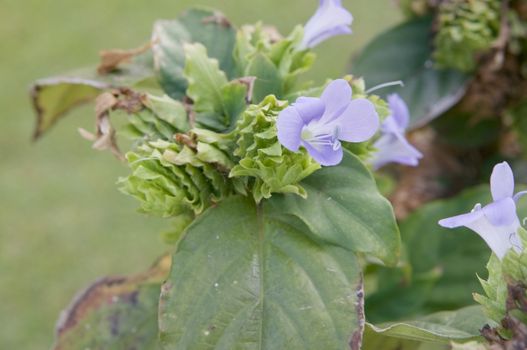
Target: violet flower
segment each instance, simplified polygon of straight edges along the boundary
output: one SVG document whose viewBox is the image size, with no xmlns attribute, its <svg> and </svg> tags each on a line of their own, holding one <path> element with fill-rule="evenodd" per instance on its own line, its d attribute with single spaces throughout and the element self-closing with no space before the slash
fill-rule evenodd
<svg viewBox="0 0 527 350">
<path fill-rule="evenodd" d="M 411 166 L 417 166 L 420 160 L 424 155 L 408 142 L 404 135 L 406 129 L 409 123 L 409 112 L 406 104 L 398 94 L 391 94 L 387 98 L 391 115 L 386 118 L 381 127 L 382 136 L 374 143 L 374 147 L 378 150 L 371 161 L 374 169 L 376 170 L 389 163 L 393 162 Z"/>
<path fill-rule="evenodd" d="M 439 225 L 448 228 L 453 228 L 464 226 L 474 231 L 482 237 L 499 259 L 503 258 L 508 250 L 512 248 L 518 252 L 523 251 L 522 243 L 518 236 L 517 231 L 520 227 L 520 223 L 516 213 L 516 203 L 519 198 L 527 193 L 527 191 L 522 191 L 513 196 L 514 186 L 514 179 L 512 171 L 508 163 L 505 162 L 495 165 L 491 176 L 490 183 L 493 202 L 483 207 L 478 203 L 470 213 L 460 215 L 444 219 L 439 221 Z"/>
<path fill-rule="evenodd" d="M 337 35 L 348 34 L 352 32 L 350 28 L 353 18 L 351 14 L 343 7 L 340 0 L 320 0 L 319 6 L 316 12 L 306 24 L 304 28 L 304 37 L 300 48 L 312 48 L 321 42 L 329 38 Z"/>
<path fill-rule="evenodd" d="M 332 82 L 326 87 L 320 98 L 306 97 L 299 97 L 295 103 L 283 110 L 279 115 L 277 121 L 278 140 L 286 148 L 294 152 L 298 151 L 300 146 L 306 148 L 309 154 L 321 165 L 330 166 L 339 164 L 344 156 L 340 141 L 353 142 L 364 142 L 373 136 L 379 127 L 379 117 L 372 102 L 363 98 L 351 100 L 352 92 L 350 85 L 346 80 L 340 79 Z"/>
</svg>

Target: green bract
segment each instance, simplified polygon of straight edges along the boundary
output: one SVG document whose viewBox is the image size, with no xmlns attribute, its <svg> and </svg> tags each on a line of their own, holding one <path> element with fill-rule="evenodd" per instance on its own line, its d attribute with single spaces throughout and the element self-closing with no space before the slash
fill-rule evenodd
<svg viewBox="0 0 527 350">
<path fill-rule="evenodd" d="M 486 295 L 474 293 L 474 299 L 483 306 L 487 316 L 500 325 L 502 320 L 511 309 L 509 309 L 510 304 L 508 303 L 509 295 L 509 287 L 513 287 L 518 285 L 523 286 L 527 285 L 527 248 L 524 248 L 523 253 L 518 253 L 513 249 L 509 250 L 501 262 L 493 253 L 487 265 L 489 276 L 487 280 L 479 279 Z M 522 227 L 518 231 L 524 247 L 527 247 L 527 232 Z M 527 314 L 518 313 L 514 315 L 522 320 L 523 323 L 527 323 Z"/>
<path fill-rule="evenodd" d="M 223 135 L 203 130 L 195 130 L 188 134 L 177 134 L 175 143 L 161 140 L 143 143 L 136 151 L 127 153 L 127 159 L 133 171 L 131 175 L 120 180 L 122 191 L 141 200 L 141 211 L 165 217 L 195 214 L 199 214 L 206 208 L 232 193 L 245 193 L 243 179 L 228 179 L 228 173 L 234 164 L 228 153 L 232 143 Z"/>
<path fill-rule="evenodd" d="M 299 182 L 321 167 L 303 150 L 297 153 L 292 152 L 282 147 L 277 138 L 276 121 L 279 112 L 285 107 L 287 103 L 277 100 L 273 95 L 266 97 L 259 105 L 254 105 L 249 107 L 239 122 L 235 131 L 237 135 L 237 147 L 234 154 L 240 158 L 239 163 L 232 169 L 230 176 L 234 178 L 247 176 L 251 177 L 250 184 L 254 199 L 259 202 L 264 198 L 269 198 L 274 192 L 289 193 L 294 193 L 303 197 L 307 196 L 306 192 Z"/>
</svg>

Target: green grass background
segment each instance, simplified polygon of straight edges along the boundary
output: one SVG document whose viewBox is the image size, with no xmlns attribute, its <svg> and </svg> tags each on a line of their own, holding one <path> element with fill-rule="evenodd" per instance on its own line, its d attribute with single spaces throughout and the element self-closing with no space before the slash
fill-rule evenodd
<svg viewBox="0 0 527 350">
<path fill-rule="evenodd" d="M 80 126 L 93 130 L 93 105 L 76 111 L 58 125 L 42 140 L 34 144 L 30 142 L 34 119 L 27 92 L 32 80 L 95 63 L 98 51 L 107 48 L 131 48 L 143 43 L 149 38 L 153 20 L 160 18 L 172 18 L 192 4 L 204 4 L 220 9 L 236 24 L 250 23 L 258 20 L 275 25 L 285 34 L 296 24 L 305 22 L 317 7 L 317 0 L 225 0 L 221 1 L 135 0 L 0 0 L 0 302 L 0 349 L 47 349 L 52 345 L 54 325 L 61 310 L 68 304 L 75 293 L 100 276 L 111 274 L 123 274 L 142 270 L 166 249 L 158 234 L 168 227 L 168 223 L 136 213 L 136 202 L 116 191 L 116 178 L 127 173 L 127 169 L 110 155 L 91 150 L 89 143 L 78 136 L 76 129 Z M 311 78 L 321 81 L 327 77 L 337 77 L 345 71 L 348 58 L 376 34 L 399 20 L 400 16 L 393 0 L 343 0 L 344 4 L 354 14 L 353 35 L 333 39 L 316 48 L 319 58 Z"/>
</svg>

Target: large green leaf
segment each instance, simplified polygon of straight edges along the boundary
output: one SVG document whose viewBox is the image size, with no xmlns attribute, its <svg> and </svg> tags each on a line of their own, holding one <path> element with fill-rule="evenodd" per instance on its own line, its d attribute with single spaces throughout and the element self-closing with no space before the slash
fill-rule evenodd
<svg viewBox="0 0 527 350">
<path fill-rule="evenodd" d="M 370 87 L 389 82 L 401 80 L 405 83 L 405 88 L 386 88 L 378 92 L 384 96 L 396 90 L 408 104 L 411 114 L 411 127 L 419 127 L 438 116 L 453 106 L 463 97 L 469 77 L 464 74 L 454 70 L 440 70 L 435 68 L 432 59 L 432 18 L 418 18 L 402 24 L 380 35 L 369 44 L 354 63 L 351 70 L 353 74 L 363 76 Z"/>
<path fill-rule="evenodd" d="M 188 228 L 173 257 L 173 268 L 167 281 L 163 287 L 160 302 L 160 338 L 163 349 L 290 349 L 359 349 L 362 332 L 362 292 L 361 271 L 354 254 L 337 246 L 317 242 L 304 232 L 305 225 L 293 219 L 286 223 L 269 215 L 265 204 L 257 207 L 250 198 L 235 196 L 225 200 L 207 211 Z"/>
<path fill-rule="evenodd" d="M 485 325 L 489 323 L 480 306 L 471 306 L 455 311 L 440 312 L 411 321 L 388 323 L 384 323 L 379 325 L 367 324 L 367 327 L 376 333 L 389 337 L 399 338 L 425 342 L 445 343 L 447 344 L 452 341 L 463 342 L 477 339 L 481 336 L 479 330 Z M 366 345 L 368 340 L 366 337 L 365 343 Z"/>
<path fill-rule="evenodd" d="M 138 84 L 153 76 L 152 64 L 150 55 L 146 54 L 136 58 L 131 64 L 121 66 L 117 69 L 110 73 L 105 75 L 99 75 L 95 68 L 88 68 L 80 70 L 61 76 L 37 80 L 33 85 L 31 89 L 31 97 L 37 116 L 36 128 L 34 134 L 34 139 L 38 138 L 59 120 L 63 116 L 72 109 L 82 104 L 92 101 L 103 91 L 107 89 Z"/>
<path fill-rule="evenodd" d="M 233 54 L 236 32 L 229 22 L 222 15 L 216 11 L 195 8 L 186 12 L 176 20 L 165 20 L 157 21 L 154 26 L 152 39 L 155 65 L 160 83 L 167 94 L 172 97 L 178 99 L 184 96 L 187 85 L 183 72 L 185 65 L 185 54 L 183 48 L 183 44 L 197 42 L 203 44 L 206 48 L 209 56 L 218 60 L 220 69 L 230 78 L 234 75 L 234 61 Z"/>
<path fill-rule="evenodd" d="M 395 320 L 413 315 L 422 313 L 422 309 L 432 291 L 441 275 L 441 269 L 435 269 L 425 273 L 411 274 L 411 270 L 407 268 L 398 269 L 378 268 L 374 273 L 374 277 L 377 282 L 375 293 L 368 295 L 365 307 L 368 320 L 375 322 L 382 322 Z"/>
<path fill-rule="evenodd" d="M 132 349 L 153 350 L 158 348 L 157 310 L 161 283 L 166 277 L 170 264 L 170 257 L 167 256 L 159 260 L 155 266 L 145 273 L 134 276 L 124 277 L 106 277 L 93 284 L 77 297 L 70 308 L 62 315 L 57 326 L 57 338 L 53 350 L 74 350 L 97 349 L 111 350 Z"/>
<path fill-rule="evenodd" d="M 313 238 L 343 247 L 351 251 L 368 253 L 378 258 L 388 265 L 395 265 L 399 259 L 400 247 L 400 239 L 391 204 L 379 193 L 374 179 L 369 171 L 358 158 L 347 151 L 343 161 L 338 167 L 326 167 L 316 172 L 301 183 L 307 193 L 307 200 L 295 195 L 278 195 L 269 204 L 275 214 L 286 222 L 292 217 L 296 217 L 306 224 Z"/>
</svg>

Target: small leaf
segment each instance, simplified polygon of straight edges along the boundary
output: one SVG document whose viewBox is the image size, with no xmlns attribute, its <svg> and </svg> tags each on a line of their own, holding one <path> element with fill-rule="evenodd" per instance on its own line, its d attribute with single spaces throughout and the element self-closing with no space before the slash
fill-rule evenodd
<svg viewBox="0 0 527 350">
<path fill-rule="evenodd" d="M 175 127 L 180 132 L 185 132 L 189 130 L 189 125 L 186 111 L 183 105 L 178 100 L 174 100 L 167 96 L 158 97 L 153 95 L 147 95 L 143 102 L 147 108 L 148 108 L 154 113 L 156 117 Z"/>
<path fill-rule="evenodd" d="M 176 20 L 163 20 L 155 22 L 152 38 L 155 64 L 160 83 L 166 93 L 172 98 L 181 99 L 185 94 L 187 83 L 183 73 L 185 65 L 185 56 L 183 48 L 184 43 L 201 43 L 207 50 L 210 57 L 218 60 L 220 69 L 230 78 L 234 75 L 234 62 L 233 53 L 236 33 L 229 22 L 220 13 L 209 10 L 195 8 L 186 12 Z"/>
<path fill-rule="evenodd" d="M 277 200 L 269 202 L 275 214 L 283 216 L 285 220 L 292 215 L 304 222 L 316 238 L 355 252 L 363 252 L 371 254 L 390 266 L 396 264 L 399 258 L 400 250 L 400 239 L 392 208 L 388 200 L 381 196 L 371 174 L 361 161 L 347 151 L 343 161 L 339 166 L 322 168 L 300 183 L 307 193 L 307 200 L 294 195 L 277 196 Z"/>
<path fill-rule="evenodd" d="M 161 283 L 167 276 L 170 265 L 170 257 L 166 256 L 158 261 L 149 271 L 134 276 L 116 277 L 106 277 L 96 282 L 89 287 L 75 299 L 69 309 L 62 314 L 57 326 L 57 335 L 54 350 L 115 349 L 157 349 L 158 338 L 157 323 L 157 316 L 158 300 Z"/>
<path fill-rule="evenodd" d="M 194 102 L 194 107 L 196 112 L 213 111 L 222 111 L 222 98 L 221 89 L 228 81 L 224 72 L 219 69 L 218 61 L 208 57 L 206 48 L 200 44 L 184 44 L 184 50 L 186 57 L 186 63 L 184 72 L 189 84 L 187 94 Z"/>
<path fill-rule="evenodd" d="M 471 306 L 455 311 L 449 311 L 441 312 L 423 317 L 410 321 L 388 323 L 384 323 L 379 325 L 367 324 L 367 329 L 384 336 L 425 342 L 444 343 L 448 344 L 452 341 L 462 342 L 473 340 L 480 338 L 480 334 L 479 330 L 485 325 L 489 323 L 480 306 Z M 367 349 L 368 335 L 365 340 L 365 345 Z"/>
<path fill-rule="evenodd" d="M 188 228 L 173 257 L 175 266 L 163 288 L 160 301 L 160 336 L 162 349 L 287 349 L 291 350 L 310 349 L 359 349 L 362 332 L 362 288 L 360 268 L 354 255 L 341 248 L 314 241 L 300 229 L 304 226 L 293 220 L 286 224 L 269 217 L 265 205 L 257 207 L 247 198 L 237 196 L 228 198 L 206 212 Z"/>
<path fill-rule="evenodd" d="M 218 60 L 207 57 L 207 49 L 202 45 L 197 43 L 195 44 L 185 44 L 184 48 L 186 55 L 186 62 L 184 74 L 188 82 L 187 95 L 193 100 L 193 107 L 196 114 L 195 120 L 198 125 L 204 127 L 217 131 L 225 131 L 233 127 L 237 119 L 246 106 L 247 86 L 240 82 L 235 81 L 228 83 L 225 73 L 219 69 Z"/>
<path fill-rule="evenodd" d="M 441 70 L 435 69 L 431 58 L 432 54 L 432 18 L 426 17 L 412 20 L 402 24 L 382 34 L 372 41 L 353 64 L 351 69 L 354 75 L 362 75 L 371 87 L 388 82 L 403 80 L 405 88 L 386 88 L 378 92 L 383 96 L 397 91 L 409 106 L 411 117 L 410 126 L 413 128 L 422 126 L 454 106 L 463 96 L 470 77 L 455 70 Z"/>
<path fill-rule="evenodd" d="M 269 58 L 259 52 L 251 60 L 248 65 L 246 73 L 247 76 L 255 76 L 256 78 L 253 91 L 252 100 L 253 103 L 259 103 L 268 95 L 272 94 L 279 97 L 283 94 L 282 87 L 283 82 L 278 69 Z"/>
<path fill-rule="evenodd" d="M 236 123 L 240 116 L 247 107 L 248 88 L 246 84 L 237 81 L 233 81 L 222 87 L 221 91 L 222 95 L 222 102 L 223 112 L 226 118 L 225 123 L 229 126 L 229 130 L 235 127 Z"/>
</svg>

